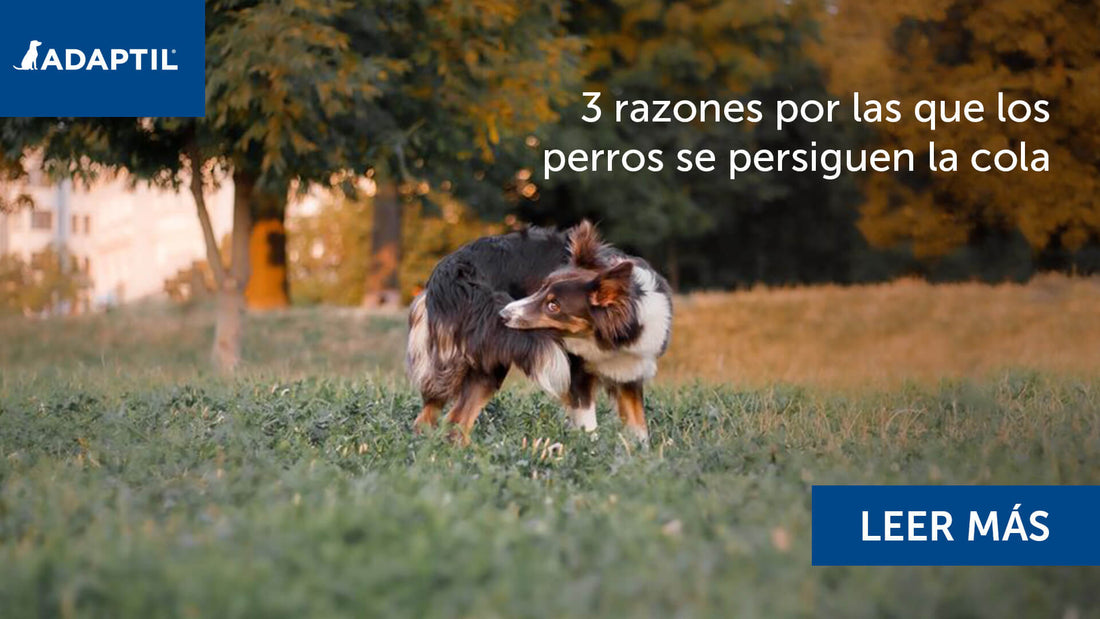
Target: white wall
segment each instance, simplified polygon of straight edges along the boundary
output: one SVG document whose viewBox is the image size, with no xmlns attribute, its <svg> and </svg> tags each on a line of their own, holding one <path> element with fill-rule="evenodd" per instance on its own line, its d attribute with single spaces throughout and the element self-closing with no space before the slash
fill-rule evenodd
<svg viewBox="0 0 1100 619">
<path fill-rule="evenodd" d="M 68 199 L 69 213 L 80 219 L 75 230 L 70 219 L 65 222 L 68 245 L 83 265 L 86 257 L 90 262 L 94 301 L 113 300 L 123 302 L 160 294 L 165 280 L 194 261 L 205 259 L 205 248 L 193 200 L 187 191 L 179 193 L 140 185 L 131 190 L 124 178 L 98 184 L 90 190 L 77 187 L 72 189 Z M 29 256 L 57 238 L 59 222 L 56 213 L 59 197 L 59 186 L 37 183 L 29 189 L 37 208 L 54 211 L 52 231 L 31 229 L 31 212 L 23 211 L 0 218 L 0 226 L 6 227 L 7 251 Z M 233 189 L 230 182 L 206 198 L 216 236 L 219 240 L 231 230 Z M 84 217 L 89 217 L 90 230 L 84 231 Z"/>
</svg>

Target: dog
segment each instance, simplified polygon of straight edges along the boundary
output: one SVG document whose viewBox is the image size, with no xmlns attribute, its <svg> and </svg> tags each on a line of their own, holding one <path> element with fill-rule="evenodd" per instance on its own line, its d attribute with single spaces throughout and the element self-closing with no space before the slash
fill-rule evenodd
<svg viewBox="0 0 1100 619">
<path fill-rule="evenodd" d="M 28 50 L 23 58 L 20 66 L 12 66 L 17 70 L 37 70 L 38 46 L 40 46 L 41 42 L 33 39 L 30 43 Z"/>
<path fill-rule="evenodd" d="M 570 425 L 591 431 L 596 429 L 595 388 L 602 382 L 614 396 L 618 412 L 628 432 L 640 440 L 648 440 L 643 403 L 643 384 L 657 372 L 656 360 L 667 348 L 671 327 L 671 292 L 667 282 L 641 259 L 630 257 L 601 242 L 593 224 L 585 222 L 567 232 L 536 228 L 476 240 L 441 260 L 410 309 L 406 368 L 410 380 L 422 394 L 423 406 L 413 425 L 418 430 L 435 427 L 444 405 L 456 401 L 446 416 L 455 438 L 466 444 L 477 417 L 501 385 L 511 367 L 517 367 L 544 389 L 564 403 Z"/>
<path fill-rule="evenodd" d="M 595 386 L 601 382 L 614 398 L 618 413 L 627 431 L 642 442 L 649 440 L 643 402 L 644 383 L 654 377 L 657 371 L 657 360 L 667 349 L 671 334 L 672 309 L 671 290 L 668 282 L 641 258 L 629 256 L 602 242 L 594 226 L 586 220 L 569 233 L 569 263 L 548 276 L 537 291 L 502 308 L 500 314 L 508 328 L 524 330 L 549 330 L 558 334 L 571 360 L 570 392 L 565 400 L 573 424 L 588 430 L 596 429 Z"/>
</svg>

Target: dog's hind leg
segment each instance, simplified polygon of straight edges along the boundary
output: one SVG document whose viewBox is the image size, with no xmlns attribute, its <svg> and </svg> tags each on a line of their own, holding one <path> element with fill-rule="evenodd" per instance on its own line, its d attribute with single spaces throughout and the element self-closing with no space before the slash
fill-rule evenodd
<svg viewBox="0 0 1100 619">
<path fill-rule="evenodd" d="M 447 414 L 446 420 L 452 427 L 451 437 L 454 441 L 464 445 L 469 444 L 469 436 L 479 415 L 500 387 L 507 370 L 498 376 L 484 375 L 469 375 L 456 403 Z"/>
<path fill-rule="evenodd" d="M 433 349 L 425 296 L 421 294 L 415 298 L 410 308 L 409 319 L 409 330 L 406 355 L 406 371 L 410 382 L 419 389 L 422 397 L 423 407 L 414 422 L 413 431 L 420 433 L 435 427 L 438 422 L 438 417 L 445 403 L 454 396 L 452 382 L 456 386 L 460 384 L 462 368 L 457 366 L 453 359 L 448 355 L 446 367 L 451 372 L 446 372 L 436 367 L 433 360 L 438 357 Z M 455 377 L 454 381 L 443 380 L 444 377 Z"/>
<path fill-rule="evenodd" d="M 414 431 L 419 433 L 436 427 L 438 420 L 438 416 L 442 409 L 444 402 L 425 398 L 423 407 L 420 413 L 414 421 Z"/>
</svg>

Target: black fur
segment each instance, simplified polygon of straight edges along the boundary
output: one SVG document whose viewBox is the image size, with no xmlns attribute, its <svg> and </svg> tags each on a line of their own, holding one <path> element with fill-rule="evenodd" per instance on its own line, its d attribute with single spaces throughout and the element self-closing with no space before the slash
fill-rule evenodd
<svg viewBox="0 0 1100 619">
<path fill-rule="evenodd" d="M 578 356 L 570 354 L 568 356 L 570 368 L 570 381 L 569 392 L 566 398 L 567 404 L 574 408 L 586 408 L 591 404 L 595 396 L 594 391 L 598 378 L 584 368 L 584 360 Z"/>
<path fill-rule="evenodd" d="M 460 353 L 454 360 L 441 360 L 433 349 L 433 379 L 420 386 L 426 400 L 448 400 L 457 396 L 463 381 L 470 377 L 503 377 L 513 364 L 529 374 L 544 347 L 559 345 L 557 333 L 547 330 L 516 330 L 507 328 L 498 314 L 505 304 L 535 292 L 548 275 L 568 262 L 567 238 L 563 232 L 531 227 L 523 231 L 478 239 L 442 259 L 432 272 L 424 292 L 429 323 L 429 334 L 432 347 L 436 346 L 444 335 L 448 336 Z"/>
</svg>

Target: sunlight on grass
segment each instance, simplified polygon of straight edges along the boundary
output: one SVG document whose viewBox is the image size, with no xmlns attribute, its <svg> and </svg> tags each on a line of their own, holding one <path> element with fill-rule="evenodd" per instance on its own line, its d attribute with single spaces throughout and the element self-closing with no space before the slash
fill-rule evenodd
<svg viewBox="0 0 1100 619">
<path fill-rule="evenodd" d="M 701 293 L 676 298 L 674 331 L 669 351 L 661 361 L 658 381 L 679 384 L 700 380 L 758 387 L 780 382 L 846 388 L 875 386 L 894 387 L 913 381 L 929 384 L 944 378 L 987 377 L 1009 370 L 1028 369 L 1088 377 L 1100 372 L 1100 280 L 1044 276 L 1025 285 L 931 284 L 915 281 L 856 287 L 825 286 L 787 289 L 759 289 L 734 293 Z M 189 377 L 208 371 L 207 357 L 214 326 L 210 308 L 182 308 L 149 305 L 110 314 L 42 321 L 0 320 L 0 366 L 10 371 L 63 371 L 154 372 L 170 377 Z M 246 375 L 300 377 L 321 374 L 332 376 L 383 376 L 401 379 L 406 323 L 404 314 L 376 314 L 348 308 L 297 308 L 285 312 L 257 313 L 248 317 L 245 343 Z"/>
</svg>

